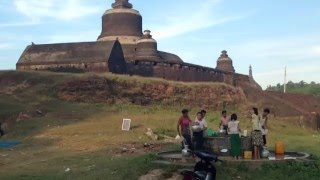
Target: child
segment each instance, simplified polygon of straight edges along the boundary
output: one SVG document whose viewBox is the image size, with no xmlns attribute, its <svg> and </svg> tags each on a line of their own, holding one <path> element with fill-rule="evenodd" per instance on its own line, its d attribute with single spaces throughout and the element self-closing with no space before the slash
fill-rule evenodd
<svg viewBox="0 0 320 180">
<path fill-rule="evenodd" d="M 223 110 L 225 111 L 222 111 L 222 115 L 220 123 L 220 127 L 223 131 L 224 129 L 227 135 L 228 125 L 229 120 L 227 116 L 227 111 Z"/>
<path fill-rule="evenodd" d="M 231 120 L 232 121 L 228 122 L 228 134 L 232 135 L 231 136 L 231 140 L 230 138 L 231 144 L 231 154 L 235 159 L 239 159 L 239 156 L 241 156 L 241 140 L 239 135 L 241 131 L 240 130 L 239 121 L 237 120 L 237 116 L 236 114 L 232 114 L 231 116 Z"/>
</svg>

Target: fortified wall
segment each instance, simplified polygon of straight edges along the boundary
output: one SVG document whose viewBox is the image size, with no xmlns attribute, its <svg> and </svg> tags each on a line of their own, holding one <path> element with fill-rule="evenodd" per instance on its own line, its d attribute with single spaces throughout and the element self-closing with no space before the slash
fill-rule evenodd
<svg viewBox="0 0 320 180">
<path fill-rule="evenodd" d="M 138 75 L 146 77 L 154 77 L 177 81 L 190 81 L 194 82 L 201 81 L 224 82 L 224 78 L 225 76 L 224 72 L 220 71 L 216 69 L 204 67 L 186 63 L 182 64 L 174 63 L 159 62 L 149 61 L 135 61 L 127 64 L 128 69 L 128 74 L 133 75 Z"/>
</svg>

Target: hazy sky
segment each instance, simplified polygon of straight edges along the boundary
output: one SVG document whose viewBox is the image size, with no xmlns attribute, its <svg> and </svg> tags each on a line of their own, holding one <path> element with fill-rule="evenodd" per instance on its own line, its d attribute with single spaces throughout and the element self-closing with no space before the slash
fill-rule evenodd
<svg viewBox="0 0 320 180">
<path fill-rule="evenodd" d="M 144 19 L 144 29 L 150 29 L 154 37 L 158 42 L 159 49 L 177 54 L 186 62 L 212 67 L 216 67 L 216 61 L 223 49 L 227 50 L 234 63 L 235 68 L 238 73 L 248 74 L 248 68 L 250 64 L 253 66 L 254 76 L 258 83 L 265 87 L 270 84 L 283 83 L 284 66 L 288 67 L 288 79 L 295 81 L 303 80 L 320 82 L 320 1 L 316 0 L 204 0 L 131 0 L 135 9 L 139 10 Z M 46 43 L 74 42 L 81 41 L 95 41 L 101 31 L 101 16 L 105 10 L 110 8 L 112 0 L 0 0 L 0 69 L 14 69 L 17 61 L 26 46 L 33 42 L 37 44 Z"/>
</svg>

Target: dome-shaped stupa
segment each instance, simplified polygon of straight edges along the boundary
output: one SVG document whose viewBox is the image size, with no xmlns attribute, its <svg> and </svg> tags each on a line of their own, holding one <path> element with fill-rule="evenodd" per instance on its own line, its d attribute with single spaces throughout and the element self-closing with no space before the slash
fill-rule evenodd
<svg viewBox="0 0 320 180">
<path fill-rule="evenodd" d="M 130 44 L 134 44 L 137 40 L 141 38 L 142 34 L 142 17 L 139 12 L 139 11 L 132 9 L 132 4 L 127 0 L 116 0 L 112 5 L 112 9 L 107 10 L 104 14 L 102 18 L 102 30 L 101 34 L 98 38 L 98 41 L 105 41 L 114 40 L 118 39 L 121 43 Z"/>
<path fill-rule="evenodd" d="M 136 55 L 138 59 L 142 59 L 147 58 L 149 59 L 153 57 L 159 57 L 159 54 L 157 48 L 157 44 L 156 40 L 152 38 L 151 31 L 149 30 L 145 30 L 143 36 L 140 40 L 138 40 L 136 52 Z"/>
<path fill-rule="evenodd" d="M 217 65 L 216 69 L 218 69 L 224 71 L 231 72 L 235 72 L 235 69 L 234 69 L 232 60 L 228 55 L 226 50 L 223 50 L 221 55 L 220 56 L 217 61 Z"/>
</svg>

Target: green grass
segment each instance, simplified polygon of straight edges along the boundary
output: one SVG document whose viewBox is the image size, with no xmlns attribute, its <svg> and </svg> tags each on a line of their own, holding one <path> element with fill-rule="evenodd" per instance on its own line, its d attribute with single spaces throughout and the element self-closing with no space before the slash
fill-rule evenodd
<svg viewBox="0 0 320 180">
<path fill-rule="evenodd" d="M 318 180 L 320 175 L 320 161 L 316 161 L 311 163 L 301 162 L 297 162 L 277 164 L 267 164 L 258 169 L 252 170 L 244 165 L 240 165 L 235 167 L 228 167 L 218 166 L 218 179 L 224 179 L 228 180 L 237 179 L 240 177 L 240 179 L 251 180 L 257 179 L 266 180 L 271 180 L 269 179 L 276 180 Z"/>
<path fill-rule="evenodd" d="M 18 166 L 19 170 L 15 169 L 8 170 L 5 172 L 1 172 L 0 177 L 2 179 L 6 179 L 10 180 L 15 179 L 110 179 L 119 180 L 126 179 L 130 176 L 130 179 L 138 179 L 141 174 L 146 174 L 149 170 L 153 169 L 160 168 L 166 169 L 166 167 L 157 165 L 151 162 L 155 159 L 155 155 L 147 155 L 127 157 L 117 158 L 113 157 L 109 155 L 104 152 L 96 152 L 93 154 L 85 154 L 73 156 L 69 156 L 53 158 L 48 160 L 36 161 L 29 164 L 21 164 Z M 64 172 L 68 168 L 72 169 L 68 172 Z"/>
<path fill-rule="evenodd" d="M 101 103 L 69 102 L 59 99 L 57 93 L 57 85 L 73 79 L 80 79 L 95 75 L 89 74 L 38 73 L 32 72 L 23 73 L 15 72 L 0 72 L 0 121 L 8 122 L 7 136 L 0 139 L 6 141 L 22 141 L 21 145 L 12 148 L 0 148 L 0 179 L 128 179 L 135 179 L 152 169 L 161 168 L 165 169 L 169 174 L 177 169 L 177 167 L 163 167 L 151 163 L 155 156 L 148 152 L 141 152 L 134 154 L 119 154 L 119 148 L 128 145 L 134 145 L 140 148 L 144 143 L 151 141 L 145 134 L 147 128 L 153 129 L 156 134 L 174 137 L 176 133 L 176 124 L 183 107 L 176 104 L 169 105 L 157 104 L 146 106 L 135 105 L 127 102 L 113 104 Z M 271 149 L 277 140 L 285 141 L 286 149 L 292 151 L 304 151 L 320 156 L 320 134 L 307 127 L 304 129 L 300 126 L 296 117 L 288 118 L 270 118 L 270 124 L 269 145 Z M 233 179 L 240 175 L 244 179 L 251 179 L 255 177 L 261 179 L 284 179 L 288 178 L 297 179 L 307 177 L 312 180 L 319 172 L 319 160 L 315 165 L 295 164 L 272 166 L 266 166 L 259 170 L 253 171 L 245 167 L 218 167 L 219 177 L 226 179 Z M 104 74 L 100 76 L 121 81 L 128 81 L 135 83 L 155 83 L 162 82 L 182 86 L 218 86 L 222 84 L 208 83 L 177 83 L 155 79 Z M 229 105 L 225 108 L 230 112 L 237 112 L 243 129 L 249 129 L 247 120 L 244 116 L 244 107 Z M 220 112 L 213 109 L 208 109 L 207 119 L 209 126 L 214 129 L 218 129 Z M 122 118 L 132 118 L 132 130 L 128 132 L 121 131 Z M 30 114 L 30 118 L 22 121 L 16 122 L 17 115 L 22 112 Z M 199 110 L 199 106 L 192 106 L 190 110 L 190 115 L 193 120 Z M 166 144 L 162 141 L 157 141 L 165 147 L 176 148 L 178 144 Z M 45 115 L 41 117 L 33 114 L 38 110 L 43 111 Z M 65 172 L 65 168 L 70 168 L 71 172 Z"/>
</svg>

